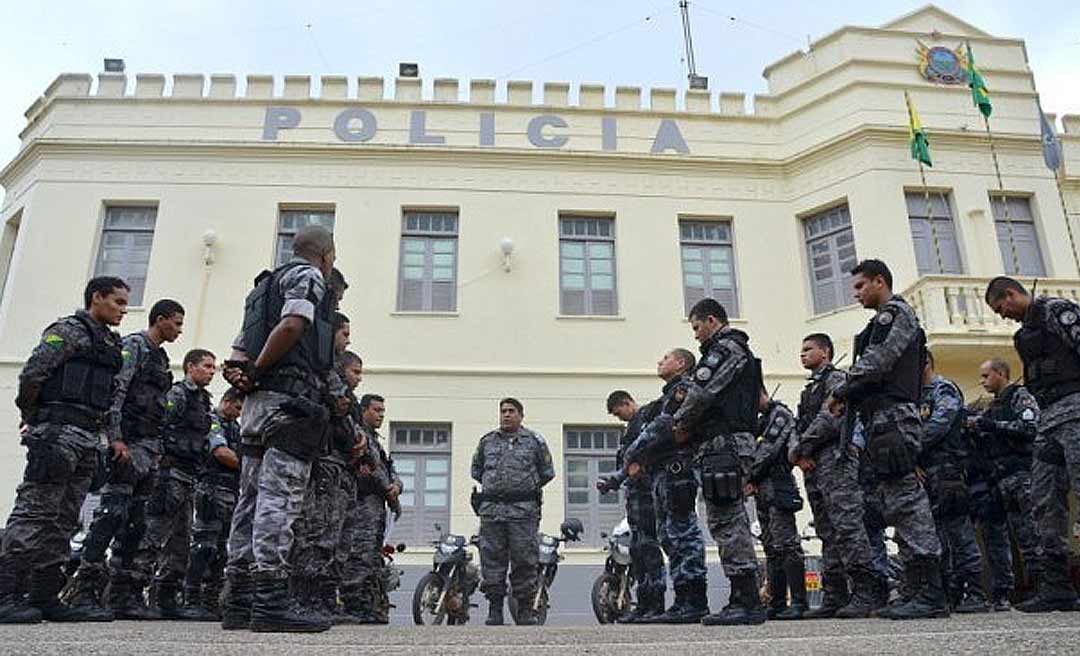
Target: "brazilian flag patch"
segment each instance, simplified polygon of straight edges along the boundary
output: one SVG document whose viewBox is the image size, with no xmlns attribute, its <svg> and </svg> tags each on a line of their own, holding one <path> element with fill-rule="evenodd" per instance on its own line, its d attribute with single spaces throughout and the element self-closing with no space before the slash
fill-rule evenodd
<svg viewBox="0 0 1080 656">
<path fill-rule="evenodd" d="M 43 339 L 44 343 L 52 347 L 59 348 L 63 345 L 65 341 L 63 337 L 59 335 L 55 334 L 48 334 Z"/>
</svg>

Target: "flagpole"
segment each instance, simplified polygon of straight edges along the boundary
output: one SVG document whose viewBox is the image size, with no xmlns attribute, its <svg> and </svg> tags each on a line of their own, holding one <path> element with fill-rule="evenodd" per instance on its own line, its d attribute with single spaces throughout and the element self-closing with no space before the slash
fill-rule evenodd
<svg viewBox="0 0 1080 656">
<path fill-rule="evenodd" d="M 988 117 L 983 114 L 983 120 L 986 133 L 988 138 L 990 150 L 1004 212 L 1006 222 L 1010 248 L 1013 264 L 1013 272 L 1015 276 L 1021 274 L 1018 256 L 1015 243 L 1013 226 L 1009 210 L 1008 201 L 1005 191 L 997 154 L 989 123 Z"/>
<path fill-rule="evenodd" d="M 927 218 L 931 232 L 932 241 L 939 269 L 939 273 L 946 274 L 937 231 L 933 218 L 932 202 L 931 201 L 929 188 L 926 179 L 924 166 L 922 162 L 917 160 L 920 177 L 923 189 L 926 206 Z"/>
<path fill-rule="evenodd" d="M 1056 185 L 1068 235 L 1070 242 L 1071 250 L 1078 273 L 1080 276 L 1080 257 L 1078 253 L 1065 198 L 1062 187 L 1061 176 L 1056 169 L 1053 172 Z"/>
</svg>

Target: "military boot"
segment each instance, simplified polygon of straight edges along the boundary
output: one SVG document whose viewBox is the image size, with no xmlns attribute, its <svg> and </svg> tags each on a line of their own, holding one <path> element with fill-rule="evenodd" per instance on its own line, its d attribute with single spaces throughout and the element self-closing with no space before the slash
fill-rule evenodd
<svg viewBox="0 0 1080 656">
<path fill-rule="evenodd" d="M 785 562 L 785 570 L 786 580 L 790 594 L 791 601 L 788 609 L 778 614 L 775 619 L 782 620 L 798 620 L 802 618 L 808 607 L 805 580 L 805 565 L 802 557 L 796 557 Z"/>
<path fill-rule="evenodd" d="M 967 577 L 961 599 L 953 606 L 953 611 L 957 613 L 963 614 L 986 613 L 991 611 L 991 605 L 982 587 L 980 575 L 977 573 Z"/>
<path fill-rule="evenodd" d="M 670 623 L 669 618 L 680 614 L 684 611 L 686 604 L 686 585 L 675 584 L 674 589 L 674 597 L 672 605 L 663 612 L 657 619 L 657 623 Z"/>
<path fill-rule="evenodd" d="M 227 630 L 249 629 L 254 595 L 254 587 L 252 577 L 246 573 L 231 573 L 227 575 L 224 597 L 222 603 L 222 629 Z"/>
<path fill-rule="evenodd" d="M 770 599 L 767 614 L 768 619 L 772 619 L 787 610 L 787 591 L 788 583 L 783 561 L 775 558 L 767 558 L 766 567 Z"/>
<path fill-rule="evenodd" d="M 89 603 L 85 601 L 74 600 L 70 606 L 59 601 L 58 595 L 65 582 L 63 574 L 59 566 L 33 571 L 30 581 L 29 604 L 40 611 L 43 619 L 52 622 L 104 622 L 113 621 L 114 617 L 111 610 L 104 608 L 97 602 Z"/>
<path fill-rule="evenodd" d="M 61 596 L 68 605 L 77 605 L 90 608 L 95 606 L 104 608 L 101 602 L 104 590 L 108 582 L 108 573 L 104 566 L 99 564 L 90 564 L 83 562 L 73 577 L 67 584 Z"/>
<path fill-rule="evenodd" d="M 213 621 L 217 618 L 210 617 L 204 608 L 190 608 L 182 604 L 178 598 L 179 588 L 178 581 L 170 579 L 164 579 L 154 582 L 151 593 L 154 605 L 160 614 L 162 619 L 168 620 L 191 621 Z"/>
<path fill-rule="evenodd" d="M 757 583 L 757 578 L 754 572 L 730 577 L 732 593 L 732 600 L 726 608 L 719 613 L 707 616 L 701 621 L 705 626 L 751 625 L 758 625 L 764 623 L 767 618 L 767 613 L 761 603 Z"/>
<path fill-rule="evenodd" d="M 485 621 L 485 625 L 492 626 L 501 626 L 505 623 L 503 607 L 503 597 L 495 595 L 488 595 L 489 609 L 488 615 Z"/>
<path fill-rule="evenodd" d="M 288 579 L 268 576 L 259 576 L 255 580 L 254 600 L 251 611 L 250 629 L 254 632 L 321 632 L 330 629 L 331 623 L 323 618 L 299 612 L 291 605 Z"/>
<path fill-rule="evenodd" d="M 911 560 L 907 566 L 912 572 L 912 581 L 915 585 L 911 599 L 888 614 L 886 618 L 897 620 L 944 618 L 950 616 L 938 559 L 933 557 L 918 557 Z"/>
<path fill-rule="evenodd" d="M 615 621 L 625 624 L 643 624 L 658 623 L 659 618 L 664 615 L 664 594 L 663 590 L 638 591 L 637 603 L 634 609 Z"/>
<path fill-rule="evenodd" d="M 823 575 L 822 585 L 823 589 L 823 602 L 818 608 L 808 610 L 803 613 L 803 619 L 825 619 L 834 617 L 837 611 L 849 604 L 850 596 L 847 589 L 847 582 L 845 578 L 828 575 Z"/>
<path fill-rule="evenodd" d="M 187 617 L 183 618 L 192 621 L 200 621 L 215 622 L 219 620 L 219 617 L 207 608 L 201 585 L 189 586 L 185 581 L 184 592 L 184 603 L 182 611 Z"/>
<path fill-rule="evenodd" d="M 1067 564 L 1065 559 L 1052 558 L 1044 558 L 1040 573 L 1036 581 L 1037 591 L 1035 595 L 1029 599 L 1016 605 L 1016 610 L 1027 613 L 1041 613 L 1057 611 L 1073 611 L 1077 602 L 1077 595 L 1069 582 Z"/>
<path fill-rule="evenodd" d="M 109 585 L 105 596 L 107 605 L 111 608 L 116 619 L 144 621 L 162 619 L 159 612 L 146 604 L 143 583 L 124 576 L 114 575 Z"/>
<path fill-rule="evenodd" d="M 344 612 L 343 607 L 339 604 L 338 597 L 338 590 L 336 581 L 328 578 L 318 579 L 317 586 L 317 605 L 324 615 L 328 617 L 333 624 L 337 624 L 352 623 L 348 614 Z"/>
<path fill-rule="evenodd" d="M 708 604 L 706 594 L 706 584 L 705 580 L 700 580 L 675 585 L 675 602 L 656 622 L 668 624 L 687 624 L 696 623 L 708 614 Z"/>
<path fill-rule="evenodd" d="M 853 591 L 850 601 L 847 605 L 836 611 L 835 617 L 841 619 L 866 618 L 878 610 L 881 596 L 879 592 L 880 588 L 884 584 L 877 573 L 869 569 L 861 568 L 852 571 L 851 575 Z"/>
<path fill-rule="evenodd" d="M 0 624 L 28 624 L 41 623 L 42 615 L 38 609 L 32 607 L 18 590 L 17 582 L 18 578 L 17 572 L 13 566 L 0 566 Z"/>
</svg>

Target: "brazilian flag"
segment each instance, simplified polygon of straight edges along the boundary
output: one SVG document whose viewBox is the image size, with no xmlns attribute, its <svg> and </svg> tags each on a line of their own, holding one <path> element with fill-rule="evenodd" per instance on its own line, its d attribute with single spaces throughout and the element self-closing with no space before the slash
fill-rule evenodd
<svg viewBox="0 0 1080 656">
<path fill-rule="evenodd" d="M 909 117 L 909 133 L 910 151 L 912 159 L 916 160 L 928 166 L 932 166 L 928 138 L 925 131 L 922 126 L 917 112 L 907 92 L 904 95 Z"/>
<path fill-rule="evenodd" d="M 968 78 L 974 104 L 986 119 L 990 117 L 992 110 L 989 93 L 984 80 L 977 69 L 969 41 L 966 45 L 967 49 L 967 70 Z"/>
</svg>

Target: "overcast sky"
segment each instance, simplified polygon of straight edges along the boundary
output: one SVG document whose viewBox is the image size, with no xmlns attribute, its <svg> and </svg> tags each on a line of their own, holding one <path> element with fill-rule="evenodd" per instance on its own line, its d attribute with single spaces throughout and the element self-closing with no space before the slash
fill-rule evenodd
<svg viewBox="0 0 1080 656">
<path fill-rule="evenodd" d="M 39 2 L 3 0 L 0 24 L 0 63 L 4 91 L 0 96 L 0 167 L 16 154 L 24 110 L 60 72 L 100 72 L 104 56 L 125 58 L 130 76 L 136 73 L 333 74 L 394 76 L 398 61 L 418 61 L 426 86 L 436 77 L 519 79 L 678 87 L 686 86 L 681 26 L 676 0 L 356 0 L 352 2 L 260 0 L 170 2 L 166 0 L 54 0 Z M 877 26 L 923 5 L 921 1 L 879 0 L 873 3 L 853 3 L 848 0 L 793 1 L 693 0 L 690 5 L 699 74 L 708 75 L 712 91 L 764 92 L 762 69 L 772 62 L 843 25 Z M 1024 38 L 1045 111 L 1080 115 L 1080 3 L 1075 0 L 941 0 L 938 5 L 994 35 Z"/>
</svg>

